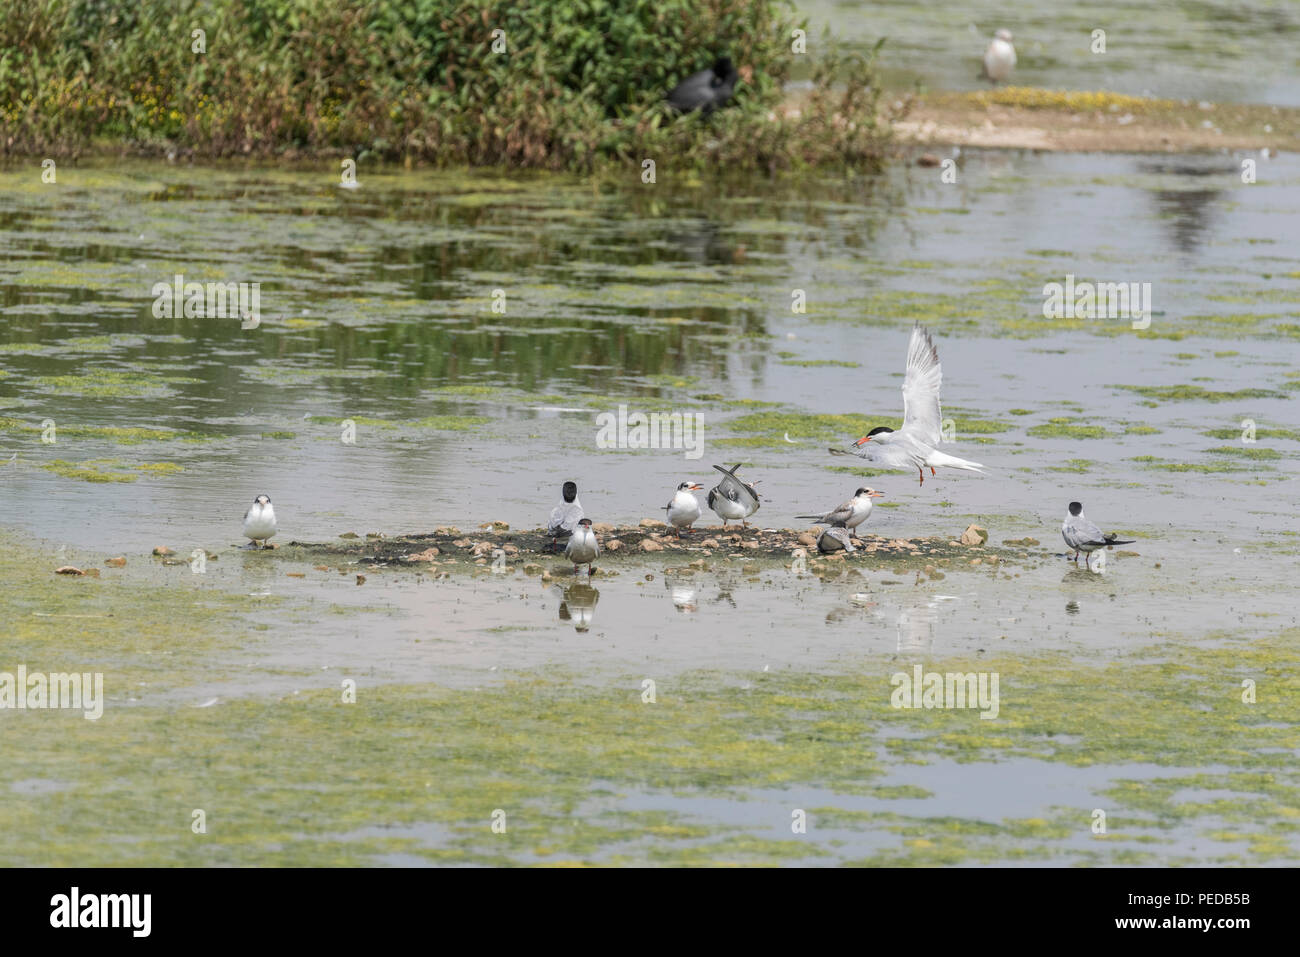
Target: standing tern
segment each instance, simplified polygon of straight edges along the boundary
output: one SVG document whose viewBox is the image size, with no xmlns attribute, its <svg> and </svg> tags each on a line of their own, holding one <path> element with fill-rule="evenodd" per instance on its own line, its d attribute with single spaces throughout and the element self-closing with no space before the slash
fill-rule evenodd
<svg viewBox="0 0 1300 957">
<path fill-rule="evenodd" d="M 754 485 L 745 483 L 735 475 L 740 463 L 729 469 L 716 465 L 712 466 L 724 476 L 715 487 L 710 490 L 707 497 L 707 504 L 723 521 L 724 529 L 728 520 L 740 520 L 744 529 L 746 519 L 760 508 L 759 498 Z"/>
<path fill-rule="evenodd" d="M 998 29 L 984 54 L 984 76 L 995 84 L 1008 78 L 1017 61 L 1016 53 L 1012 41 L 1012 33 L 1005 29 Z"/>
<path fill-rule="evenodd" d="M 903 425 L 897 430 L 878 426 L 855 442 L 849 450 L 829 449 L 832 454 L 852 454 L 882 467 L 900 469 L 917 467 L 921 486 L 924 481 L 922 466 L 929 467 L 933 476 L 937 466 L 982 472 L 983 465 L 937 451 L 934 446 L 942 442 L 940 392 L 942 373 L 938 355 L 929 332 L 919 325 L 912 330 L 902 391 L 904 402 Z"/>
<path fill-rule="evenodd" d="M 593 521 L 584 517 L 580 521 L 569 540 L 565 548 L 565 556 L 574 563 L 574 573 L 578 572 L 580 565 L 584 564 L 588 565 L 588 573 L 594 572 L 593 562 L 599 555 L 599 546 L 597 538 L 591 527 Z"/>
<path fill-rule="evenodd" d="M 1070 502 L 1068 508 L 1068 513 L 1062 524 L 1062 535 L 1067 546 L 1075 550 L 1073 558 L 1076 563 L 1080 552 L 1085 553 L 1085 565 L 1093 551 L 1113 545 L 1131 544 L 1136 540 L 1117 540 L 1115 533 L 1104 534 L 1099 527 L 1083 516 L 1083 508 L 1080 502 Z"/>
<path fill-rule="evenodd" d="M 882 493 L 867 487 L 861 487 L 855 492 L 854 497 L 842 503 L 833 510 L 821 516 L 807 515 L 795 516 L 800 519 L 814 519 L 816 524 L 827 524 L 834 527 L 842 527 L 852 530 L 867 520 L 873 508 L 872 497 L 882 497 Z"/>
<path fill-rule="evenodd" d="M 683 482 L 678 485 L 674 497 L 666 506 L 668 523 L 676 529 L 679 538 L 684 527 L 689 533 L 691 525 L 701 517 L 701 509 L 699 503 L 691 491 L 703 489 L 702 485 L 687 482 Z"/>
<path fill-rule="evenodd" d="M 552 539 L 551 546 L 558 546 L 558 538 L 567 533 L 571 534 L 576 530 L 584 514 L 582 506 L 577 497 L 577 485 L 571 481 L 566 481 L 562 487 L 562 501 L 552 509 L 548 523 L 547 533 Z"/>
<path fill-rule="evenodd" d="M 277 520 L 269 497 L 264 494 L 259 494 L 256 498 L 253 505 L 247 511 L 243 521 L 243 534 L 252 541 L 253 546 L 265 547 L 268 539 L 276 534 L 277 528 Z"/>
</svg>

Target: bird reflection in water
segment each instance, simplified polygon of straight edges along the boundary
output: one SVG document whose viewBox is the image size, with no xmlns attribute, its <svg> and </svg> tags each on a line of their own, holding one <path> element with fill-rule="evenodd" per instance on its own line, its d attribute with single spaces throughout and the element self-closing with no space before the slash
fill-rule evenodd
<svg viewBox="0 0 1300 957">
<path fill-rule="evenodd" d="M 563 588 L 558 614 L 561 621 L 571 621 L 576 631 L 581 633 L 589 630 L 599 596 L 599 591 L 594 587 L 585 583 L 575 583 Z"/>
<path fill-rule="evenodd" d="M 686 614 L 695 613 L 698 609 L 697 589 L 693 585 L 685 584 L 672 584 L 670 587 L 671 595 L 674 606 L 678 612 Z"/>
</svg>

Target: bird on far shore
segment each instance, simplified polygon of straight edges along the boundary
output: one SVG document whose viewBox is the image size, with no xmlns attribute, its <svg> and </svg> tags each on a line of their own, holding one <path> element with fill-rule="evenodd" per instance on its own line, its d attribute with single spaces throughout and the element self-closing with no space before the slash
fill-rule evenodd
<svg viewBox="0 0 1300 957">
<path fill-rule="evenodd" d="M 707 504 L 723 521 L 724 529 L 729 520 L 742 520 L 742 528 L 746 527 L 745 520 L 760 508 L 759 498 L 754 485 L 743 482 L 734 474 L 741 464 L 736 464 L 730 470 L 717 465 L 712 466 L 724 476 L 715 487 L 710 490 L 707 497 Z"/>
<path fill-rule="evenodd" d="M 1068 508 L 1068 513 L 1062 525 L 1062 535 L 1067 546 L 1075 550 L 1073 559 L 1076 563 L 1080 551 L 1085 554 L 1086 565 L 1093 551 L 1115 545 L 1131 544 L 1136 540 L 1118 540 L 1115 533 L 1106 534 L 1096 525 L 1084 516 L 1082 504 L 1078 502 L 1070 502 Z"/>
<path fill-rule="evenodd" d="M 731 98 L 739 74 L 728 56 L 719 56 L 711 67 L 689 76 L 675 87 L 666 98 L 667 103 L 679 112 L 686 113 L 699 110 L 706 116 L 723 105 Z"/>
<path fill-rule="evenodd" d="M 983 76 L 995 84 L 1004 81 L 1009 77 L 1017 62 L 1017 57 L 1012 41 L 1012 33 L 1005 29 L 998 29 L 984 54 L 984 72 Z"/>
</svg>

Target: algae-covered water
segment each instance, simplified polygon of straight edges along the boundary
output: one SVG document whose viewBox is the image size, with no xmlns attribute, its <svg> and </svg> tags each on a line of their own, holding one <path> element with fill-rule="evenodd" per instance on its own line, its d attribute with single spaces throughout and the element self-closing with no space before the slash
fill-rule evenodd
<svg viewBox="0 0 1300 957">
<path fill-rule="evenodd" d="M 662 162 L 657 183 L 362 169 L 352 191 L 330 169 L 118 163 L 60 167 L 55 185 L 25 166 L 0 172 L 0 463 L 5 642 L 0 670 L 104 672 L 105 714 L 0 710 L 11 783 L 0 791 L 6 863 L 1295 863 L 1297 859 L 1296 604 L 1300 358 L 1300 162 L 1258 158 L 1257 182 L 1243 184 L 1239 157 L 1054 156 L 966 151 L 954 185 L 927 169 L 743 183 L 678 177 Z M 589 581 L 554 557 L 439 555 L 434 563 L 370 562 L 320 546 L 455 526 L 476 542 L 489 522 L 536 528 L 569 478 L 595 521 L 626 525 L 657 516 L 680 480 L 712 485 L 712 463 L 739 463 L 764 496 L 757 523 L 781 529 L 869 484 L 884 492 L 866 530 L 889 539 L 954 538 L 974 522 L 1010 551 L 999 561 L 977 547 L 931 565 L 864 555 L 822 565 L 735 548 L 606 554 Z M 944 366 L 944 409 L 956 454 L 986 464 L 987 475 L 872 473 L 825 451 L 899 418 L 903 352 L 914 321 L 933 329 Z M 914 668 L 1000 675 L 999 713 L 893 708 L 891 676 Z M 1150 320 L 1043 317 L 1044 284 L 1067 281 L 1151 283 Z M 155 316 L 155 284 L 183 280 L 260 283 L 260 320 Z M 597 415 L 620 407 L 700 417 L 700 448 L 601 448 Z M 1132 540 L 1095 572 L 1065 562 L 1058 525 L 1072 498 L 1106 529 Z M 280 550 L 243 549 L 239 518 L 258 492 L 276 503 Z M 99 577 L 55 576 L 62 565 L 99 570 Z"/>
</svg>

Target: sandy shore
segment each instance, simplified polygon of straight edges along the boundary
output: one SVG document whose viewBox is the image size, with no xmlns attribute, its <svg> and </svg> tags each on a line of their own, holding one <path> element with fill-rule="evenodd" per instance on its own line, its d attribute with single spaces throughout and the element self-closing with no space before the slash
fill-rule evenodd
<svg viewBox="0 0 1300 957">
<path fill-rule="evenodd" d="M 900 144 L 1070 151 L 1147 152 L 1194 152 L 1216 150 L 1300 150 L 1300 110 L 1284 107 L 1149 100 L 1104 93 L 1068 93 L 1011 87 L 976 93 L 932 93 L 916 98 L 893 125 Z"/>
</svg>

